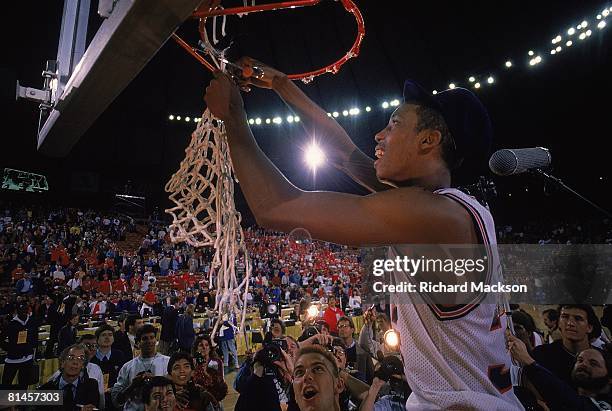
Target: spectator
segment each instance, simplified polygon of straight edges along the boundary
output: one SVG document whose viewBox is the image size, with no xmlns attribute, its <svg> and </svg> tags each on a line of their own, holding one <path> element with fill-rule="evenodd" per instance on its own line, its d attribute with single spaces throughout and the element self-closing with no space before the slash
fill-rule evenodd
<svg viewBox="0 0 612 411">
<path fill-rule="evenodd" d="M 328 324 L 331 335 L 337 335 L 338 331 L 337 326 L 338 319 L 343 316 L 342 310 L 335 305 L 337 301 L 335 297 L 330 295 L 328 298 L 328 306 L 325 311 L 323 317 L 326 323 Z"/>
<path fill-rule="evenodd" d="M 10 387 L 17 389 L 26 389 L 28 385 L 38 381 L 38 376 L 33 374 L 36 369 L 34 366 L 34 358 L 38 340 L 38 323 L 28 312 L 29 306 L 26 302 L 22 302 L 17 305 L 17 313 L 9 323 L 2 330 L 0 337 L 0 342 L 3 350 L 7 353 L 4 362 L 4 369 L 2 377 L 2 385 L 6 390 Z M 16 375 L 18 376 L 18 384 L 14 385 L 12 383 Z"/>
<path fill-rule="evenodd" d="M 568 305 L 560 305 L 559 329 L 563 338 L 550 344 L 546 344 L 536 347 L 533 351 L 533 358 L 542 366 L 548 370 L 568 385 L 572 385 L 571 376 L 571 372 L 576 361 L 576 357 L 578 353 L 590 347 L 590 339 L 598 335 L 590 335 L 596 327 L 598 329 L 599 321 L 590 305 Z"/>
<path fill-rule="evenodd" d="M 300 410 L 323 411 L 340 409 L 340 404 L 339 397 L 344 388 L 343 380 L 339 376 L 338 368 L 334 357 L 328 352 L 317 346 L 308 346 L 300 349 L 295 362 L 293 374 L 293 391 L 295 394 L 295 398 Z"/>
<path fill-rule="evenodd" d="M 177 328 L 178 312 L 177 308 L 178 302 L 178 297 L 170 297 L 170 304 L 164 309 L 161 320 L 161 325 L 162 325 L 158 350 L 161 354 L 168 355 L 170 349 L 177 339 Z"/>
<path fill-rule="evenodd" d="M 140 355 L 134 358 L 123 365 L 118 374 L 117 381 L 111 390 L 111 395 L 114 406 L 119 407 L 125 404 L 123 410 L 130 410 L 139 408 L 139 400 L 137 396 L 133 396 L 128 399 L 129 394 L 128 389 L 136 376 L 142 373 L 152 376 L 161 376 L 166 375 L 169 357 L 156 352 L 156 340 L 157 330 L 152 324 L 145 324 L 136 330 L 136 342 L 140 349 Z"/>
<path fill-rule="evenodd" d="M 91 363 L 98 365 L 100 367 L 103 377 L 103 383 L 105 399 L 105 404 L 109 409 L 112 405 L 112 401 L 110 395 L 110 388 L 116 383 L 119 371 L 123 365 L 127 362 L 127 357 L 119 350 L 111 348 L 114 341 L 114 328 L 107 324 L 103 324 L 96 330 L 95 335 L 97 343 L 97 349 L 94 356 L 90 358 Z"/>
<path fill-rule="evenodd" d="M 555 309 L 548 309 L 542 312 L 543 321 L 547 328 L 548 329 L 545 334 L 544 341 L 546 343 L 552 343 L 558 340 L 562 339 L 561 331 L 559 330 L 559 326 L 558 322 L 559 318 L 559 312 Z"/>
<path fill-rule="evenodd" d="M 58 337 L 58 345 L 57 349 L 60 353 L 67 347 L 72 345 L 76 343 L 77 335 L 76 325 L 78 324 L 80 316 L 78 314 L 74 314 L 69 317 L 68 322 L 60 329 Z"/>
<path fill-rule="evenodd" d="M 359 342 L 364 351 L 370 355 L 376 356 L 379 351 L 384 351 L 383 338 L 386 331 L 391 328 L 389 317 L 384 313 L 380 313 L 374 314 L 374 310 L 371 309 L 366 311 L 364 318 L 364 325 L 360 331 Z"/>
<path fill-rule="evenodd" d="M 231 352 L 233 358 L 235 370 L 240 368 L 239 363 L 235 338 L 235 333 L 236 327 L 233 323 L 229 321 L 229 318 L 227 314 L 223 314 L 223 322 L 220 328 L 219 333 L 219 340 L 220 344 L 223 354 L 223 359 L 224 367 L 229 367 L 229 356 Z"/>
<path fill-rule="evenodd" d="M 179 351 L 172 354 L 169 360 L 168 367 L 168 373 L 175 386 L 175 395 L 179 408 L 185 409 L 204 410 L 219 410 L 219 405 L 216 399 L 201 386 L 195 383 L 192 378 L 194 367 L 194 363 L 193 359 L 189 353 Z"/>
<path fill-rule="evenodd" d="M 176 399 L 174 390 L 174 386 L 171 380 L 162 376 L 154 376 L 144 384 L 141 395 L 141 401 L 144 406 L 144 411 L 170 411 L 175 409 L 176 405 Z"/>
<path fill-rule="evenodd" d="M 356 341 L 353 337 L 354 336 L 355 328 L 353 321 L 348 317 L 341 317 L 338 321 L 338 333 L 346 348 L 346 362 L 349 367 L 357 370 L 363 378 L 363 382 L 369 382 L 373 377 L 373 367 L 374 369 L 372 358 Z"/>
<path fill-rule="evenodd" d="M 39 390 L 58 390 L 63 391 L 63 405 L 59 406 L 36 407 L 45 410 L 49 410 L 92 411 L 100 407 L 100 401 L 97 383 L 94 379 L 88 377 L 86 373 L 82 378 L 81 373 L 85 370 L 85 365 L 87 361 L 87 357 L 85 353 L 85 348 L 81 345 L 71 345 L 63 350 L 60 356 L 60 369 L 56 377 L 44 384 L 38 387 Z"/>
<path fill-rule="evenodd" d="M 228 391 L 228 386 L 224 380 L 222 363 L 213 348 L 211 338 L 207 335 L 199 335 L 195 340 L 192 350 L 192 354 L 195 361 L 195 370 L 193 374 L 193 379 L 195 383 L 200 385 L 207 391 L 212 394 L 219 403 L 224 399 Z"/>
<path fill-rule="evenodd" d="M 185 352 L 191 352 L 191 351 L 195 337 L 195 333 L 193 325 L 194 305 L 189 303 L 186 308 L 184 314 L 178 317 L 176 328 L 177 337 L 179 349 Z"/>
<path fill-rule="evenodd" d="M 113 347 L 124 353 L 128 359 L 132 359 L 134 356 L 137 330 L 143 326 L 143 319 L 137 314 L 130 314 L 125 318 L 124 325 L 125 329 L 123 330 L 116 331 L 114 340 Z"/>
<path fill-rule="evenodd" d="M 529 381 L 546 402 L 549 407 L 554 410 L 593 411 L 612 409 L 612 399 L 610 383 L 610 371 L 612 367 L 612 359 L 608 353 L 596 348 L 587 348 L 578 354 L 576 362 L 571 371 L 571 381 L 577 392 L 569 385 L 540 364 L 530 356 L 524 343 L 519 339 L 507 332 L 508 347 L 514 361 L 522 366 L 523 374 Z"/>
</svg>

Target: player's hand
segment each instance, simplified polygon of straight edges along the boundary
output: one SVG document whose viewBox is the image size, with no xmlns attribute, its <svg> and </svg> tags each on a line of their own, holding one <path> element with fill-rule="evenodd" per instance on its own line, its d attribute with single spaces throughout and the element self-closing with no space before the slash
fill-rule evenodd
<svg viewBox="0 0 612 411">
<path fill-rule="evenodd" d="M 510 331 L 506 331 L 506 344 L 509 352 L 514 360 L 522 366 L 530 365 L 536 361 L 530 356 L 530 355 L 524 342 L 519 339 L 516 336 L 512 335 Z"/>
<path fill-rule="evenodd" d="M 239 81 L 239 85 L 244 88 L 252 85 L 261 88 L 273 89 L 275 80 L 281 79 L 286 77 L 287 75 L 267 65 L 248 56 L 243 56 L 235 63 L 243 68 L 242 78 Z"/>
<path fill-rule="evenodd" d="M 221 72 L 216 72 L 215 77 L 208 86 L 204 98 L 208 108 L 214 116 L 223 121 L 229 120 L 238 114 L 244 111 L 244 104 L 238 88 L 230 79 L 227 75 Z"/>
</svg>

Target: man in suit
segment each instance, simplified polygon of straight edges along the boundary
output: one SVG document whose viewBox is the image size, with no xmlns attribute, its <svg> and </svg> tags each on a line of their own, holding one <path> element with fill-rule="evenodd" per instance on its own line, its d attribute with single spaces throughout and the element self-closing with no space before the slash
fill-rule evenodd
<svg viewBox="0 0 612 411">
<path fill-rule="evenodd" d="M 42 324 L 46 324 L 50 325 L 50 329 L 49 338 L 46 345 L 45 354 L 45 358 L 50 358 L 54 357 L 54 352 L 55 344 L 57 343 L 59 331 L 62 325 L 60 316 L 58 313 L 58 307 L 51 295 L 45 297 L 44 305 L 43 303 L 39 309 L 38 316 Z"/>
<path fill-rule="evenodd" d="M 98 390 L 97 382 L 93 379 L 89 378 L 86 373 L 82 376 L 87 359 L 83 345 L 71 345 L 64 350 L 60 356 L 60 374 L 48 382 L 38 387 L 39 390 L 61 390 L 63 393 L 63 405 L 59 406 L 38 407 L 44 410 L 91 411 L 98 408 L 100 400 Z"/>
<path fill-rule="evenodd" d="M 161 325 L 162 325 L 158 350 L 161 354 L 168 355 L 172 344 L 177 338 L 176 326 L 178 317 L 178 311 L 176 308 L 178 301 L 178 297 L 170 297 L 170 304 L 164 310 L 161 321 Z"/>
<path fill-rule="evenodd" d="M 76 327 L 79 321 L 80 316 L 77 314 L 69 316 L 69 321 L 60 329 L 58 339 L 58 352 L 62 352 L 65 348 L 75 343 L 76 343 L 77 332 Z"/>
<path fill-rule="evenodd" d="M 140 328 L 143 324 L 143 318 L 138 314 L 129 314 L 124 322 L 124 329 L 115 332 L 113 348 L 121 351 L 127 356 L 127 360 L 131 360 L 134 356 L 135 336 L 138 328 Z"/>
</svg>

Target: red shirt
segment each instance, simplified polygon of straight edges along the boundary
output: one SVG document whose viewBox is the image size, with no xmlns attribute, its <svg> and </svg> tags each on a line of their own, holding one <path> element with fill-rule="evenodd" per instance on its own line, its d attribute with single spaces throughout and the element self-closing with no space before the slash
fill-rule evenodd
<svg viewBox="0 0 612 411">
<path fill-rule="evenodd" d="M 337 323 L 339 318 L 343 316 L 343 311 L 337 307 L 333 308 L 328 306 L 324 313 L 323 320 L 328 324 L 330 328 L 330 332 L 337 333 L 338 329 L 337 328 Z"/>
</svg>

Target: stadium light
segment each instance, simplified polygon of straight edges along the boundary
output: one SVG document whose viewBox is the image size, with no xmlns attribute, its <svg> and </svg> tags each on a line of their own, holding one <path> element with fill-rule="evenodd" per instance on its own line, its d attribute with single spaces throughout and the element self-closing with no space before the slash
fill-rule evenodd
<svg viewBox="0 0 612 411">
<path fill-rule="evenodd" d="M 314 170 L 322 164 L 324 163 L 325 159 L 325 155 L 316 143 L 313 142 L 306 150 L 305 155 L 305 160 L 309 167 Z"/>
</svg>

